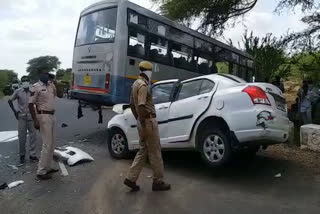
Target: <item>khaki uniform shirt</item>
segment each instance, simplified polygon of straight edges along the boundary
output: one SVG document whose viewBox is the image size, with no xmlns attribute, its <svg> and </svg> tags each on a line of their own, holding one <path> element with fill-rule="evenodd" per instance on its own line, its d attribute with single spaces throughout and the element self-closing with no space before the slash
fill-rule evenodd
<svg viewBox="0 0 320 214">
<path fill-rule="evenodd" d="M 150 91 L 148 83 L 143 77 L 139 76 L 139 77 L 134 83 L 132 87 L 131 95 L 130 100 L 130 105 L 133 113 L 136 118 L 139 118 L 139 112 L 138 110 L 139 106 L 145 106 L 147 113 L 151 115 L 152 114 L 156 114 L 154 105 L 153 105 L 151 92 Z"/>
<path fill-rule="evenodd" d="M 12 96 L 11 96 L 9 100 L 13 101 L 17 100 L 18 108 L 18 112 L 22 114 L 29 114 L 29 110 L 28 106 L 29 102 L 30 92 L 29 90 L 25 90 L 24 88 L 20 88 L 16 90 L 15 91 Z"/>
<path fill-rule="evenodd" d="M 53 83 L 49 82 L 48 83 L 47 85 L 40 81 L 36 83 L 35 83 L 31 89 L 31 93 L 29 101 L 29 103 L 35 104 L 37 108 L 38 111 L 55 111 L 56 105 L 55 100 L 56 94 L 57 96 L 56 89 L 56 88 Z"/>
</svg>

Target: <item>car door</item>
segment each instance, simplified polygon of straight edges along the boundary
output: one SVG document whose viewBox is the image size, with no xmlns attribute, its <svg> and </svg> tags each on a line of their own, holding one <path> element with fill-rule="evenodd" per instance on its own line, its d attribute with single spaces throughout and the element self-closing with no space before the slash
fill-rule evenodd
<svg viewBox="0 0 320 214">
<path fill-rule="evenodd" d="M 161 143 L 165 143 L 167 142 L 168 130 L 168 122 L 169 110 L 171 103 L 173 90 L 175 86 L 176 81 L 174 82 L 169 82 L 165 83 L 157 84 L 152 88 L 152 94 L 153 102 L 155 106 L 157 117 L 159 131 L 160 141 Z"/>
<path fill-rule="evenodd" d="M 168 142 L 179 142 L 188 140 L 192 130 L 193 125 L 196 121 L 199 116 L 205 111 L 210 103 L 212 97 L 214 92 L 215 84 L 211 80 L 203 79 L 196 79 L 198 80 L 187 81 L 183 82 L 177 95 L 175 101 L 171 104 L 169 112 L 168 127 Z"/>
</svg>

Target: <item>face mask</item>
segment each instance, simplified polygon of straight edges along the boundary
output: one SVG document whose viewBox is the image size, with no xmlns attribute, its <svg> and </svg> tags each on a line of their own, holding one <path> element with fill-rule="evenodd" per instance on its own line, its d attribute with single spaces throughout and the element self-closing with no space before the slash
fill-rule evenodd
<svg viewBox="0 0 320 214">
<path fill-rule="evenodd" d="M 29 82 L 22 82 L 22 84 L 21 84 L 23 88 L 26 88 L 24 89 L 29 88 Z"/>
<path fill-rule="evenodd" d="M 49 79 L 49 75 L 47 74 L 41 74 L 40 77 L 40 81 L 46 84 L 48 83 Z"/>
<path fill-rule="evenodd" d="M 148 71 L 144 71 L 141 73 L 143 73 L 148 77 L 149 81 L 150 84 L 151 82 L 152 78 L 151 80 L 152 76 L 152 71 L 146 70 Z"/>
</svg>

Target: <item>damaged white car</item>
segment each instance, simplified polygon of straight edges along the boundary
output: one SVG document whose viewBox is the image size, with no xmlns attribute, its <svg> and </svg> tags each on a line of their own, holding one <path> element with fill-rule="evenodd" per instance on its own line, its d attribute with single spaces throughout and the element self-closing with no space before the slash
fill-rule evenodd
<svg viewBox="0 0 320 214">
<path fill-rule="evenodd" d="M 261 146 L 267 147 L 269 145 L 287 142 L 289 135 L 289 120 L 287 116 L 287 109 L 285 99 L 280 89 L 269 83 L 248 83 L 236 76 L 223 74 L 212 74 L 182 81 L 176 80 L 160 81 L 153 85 L 152 90 L 153 101 L 156 109 L 161 146 L 165 150 L 188 150 L 193 149 L 200 152 L 204 161 L 211 166 L 219 166 L 228 163 L 235 151 L 244 149 L 254 155 Z M 116 158 L 125 158 L 129 152 L 139 148 L 139 138 L 137 130 L 137 123 L 128 105 L 115 105 L 114 110 L 118 114 L 111 119 L 108 124 L 109 137 L 108 144 L 110 154 Z"/>
</svg>

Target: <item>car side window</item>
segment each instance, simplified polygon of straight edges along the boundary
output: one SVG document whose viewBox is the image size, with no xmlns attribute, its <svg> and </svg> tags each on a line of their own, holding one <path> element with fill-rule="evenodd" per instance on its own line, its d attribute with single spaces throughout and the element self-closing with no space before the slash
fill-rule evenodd
<svg viewBox="0 0 320 214">
<path fill-rule="evenodd" d="M 215 84 L 214 83 L 214 82 L 207 80 L 203 80 L 200 91 L 200 94 L 208 93 L 211 92 Z"/>
<path fill-rule="evenodd" d="M 180 100 L 185 99 L 190 97 L 199 95 L 200 88 L 201 86 L 202 80 L 197 80 L 195 81 L 187 82 L 182 84 L 177 100 Z"/>
<path fill-rule="evenodd" d="M 170 102 L 170 99 L 172 91 L 174 84 L 175 83 L 163 83 L 165 84 L 160 84 L 153 87 L 152 90 L 152 95 L 153 103 L 156 104 Z"/>
</svg>

